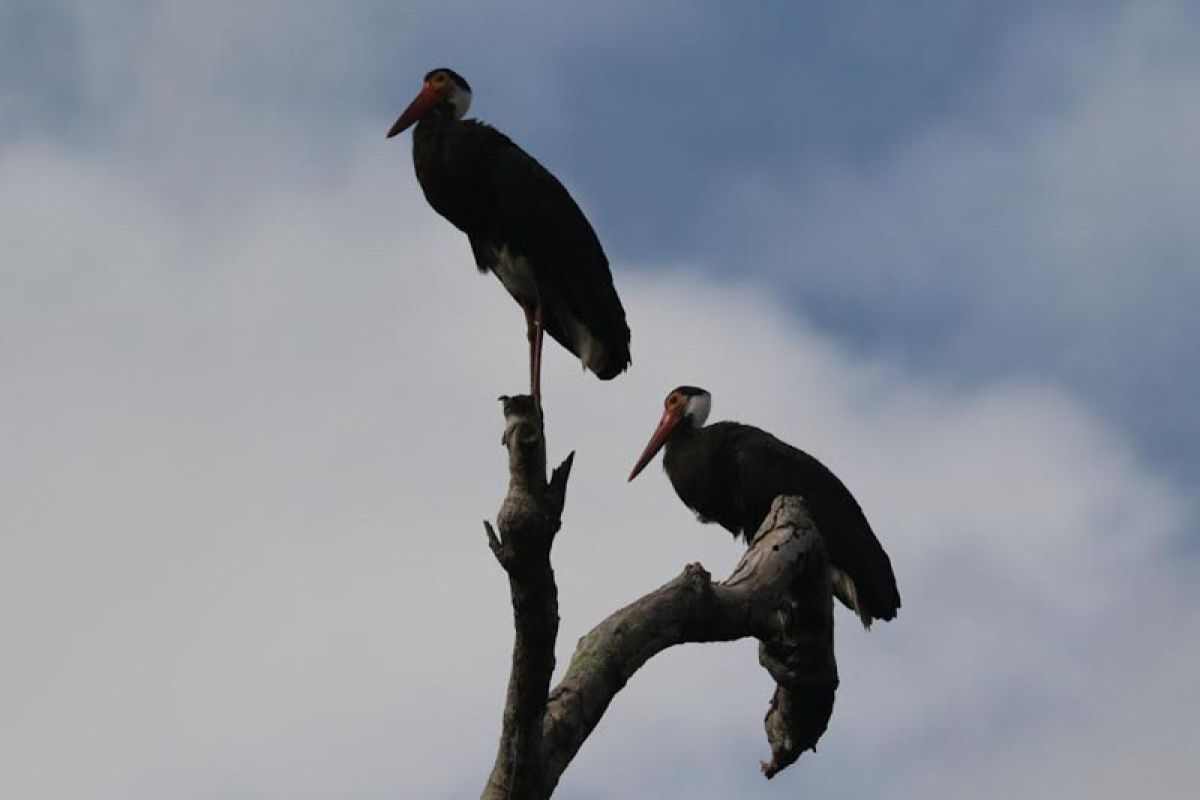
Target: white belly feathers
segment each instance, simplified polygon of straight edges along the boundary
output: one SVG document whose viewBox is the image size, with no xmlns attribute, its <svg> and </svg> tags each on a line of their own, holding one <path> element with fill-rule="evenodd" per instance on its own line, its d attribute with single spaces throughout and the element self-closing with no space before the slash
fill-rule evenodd
<svg viewBox="0 0 1200 800">
<path fill-rule="evenodd" d="M 571 341 L 573 350 L 578 354 L 583 368 L 596 372 L 604 365 L 606 356 L 603 346 L 559 298 L 546 294 L 540 297 L 544 317 L 552 314 L 560 329 Z M 539 301 L 539 291 L 533 267 L 527 258 L 512 253 L 506 245 L 498 251 L 494 268 L 494 272 L 511 295 L 524 307 L 531 307 Z"/>
<path fill-rule="evenodd" d="M 495 273 L 510 294 L 524 306 L 531 307 L 538 301 L 538 289 L 532 265 L 525 257 L 514 255 L 506 245 L 499 250 L 494 268 Z"/>
</svg>

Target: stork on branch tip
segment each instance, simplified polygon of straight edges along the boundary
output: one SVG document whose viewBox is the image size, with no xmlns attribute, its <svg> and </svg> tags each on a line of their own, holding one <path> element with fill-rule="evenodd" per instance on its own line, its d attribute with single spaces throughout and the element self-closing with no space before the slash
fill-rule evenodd
<svg viewBox="0 0 1200 800">
<path fill-rule="evenodd" d="M 498 130 L 476 120 L 464 118 L 473 97 L 467 81 L 451 69 L 441 67 L 426 74 L 422 88 L 388 132 L 389 139 L 414 125 L 413 156 L 417 178 L 431 207 L 468 236 L 478 271 L 493 272 L 524 311 L 530 355 L 529 362 L 531 393 L 540 406 L 542 343 L 546 333 L 581 360 L 582 366 L 604 381 L 614 378 L 630 365 L 630 334 L 622 304 L 614 288 L 608 262 L 596 233 L 568 191 L 550 172 Z"/>
</svg>

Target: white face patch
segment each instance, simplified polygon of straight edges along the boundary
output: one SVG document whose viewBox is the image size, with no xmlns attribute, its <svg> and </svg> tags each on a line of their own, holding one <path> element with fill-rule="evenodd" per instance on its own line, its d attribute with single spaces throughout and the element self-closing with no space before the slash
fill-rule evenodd
<svg viewBox="0 0 1200 800">
<path fill-rule="evenodd" d="M 462 119 L 467 112 L 470 106 L 472 98 L 472 93 L 458 84 L 451 81 L 451 88 L 447 96 L 447 100 L 451 105 L 454 111 L 454 115 L 455 119 Z"/>
<path fill-rule="evenodd" d="M 710 412 L 711 400 L 711 396 L 707 391 L 700 394 L 691 396 L 688 400 L 683 414 L 698 428 L 703 426 Z"/>
</svg>

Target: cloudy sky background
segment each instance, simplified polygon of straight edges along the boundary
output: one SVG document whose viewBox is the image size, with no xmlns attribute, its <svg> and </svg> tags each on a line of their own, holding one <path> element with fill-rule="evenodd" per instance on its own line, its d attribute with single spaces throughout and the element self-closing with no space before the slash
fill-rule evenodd
<svg viewBox="0 0 1200 800">
<path fill-rule="evenodd" d="M 899 620 L 865 634 L 839 610 L 841 693 L 822 747 L 769 784 L 757 774 L 769 682 L 749 644 L 681 648 L 654 660 L 620 696 L 561 784 L 561 797 L 1174 797 L 1200 782 L 1198 553 L 1200 266 L 1200 13 L 1189 3 L 1009 3 L 991 10 L 947 3 L 780 5 L 751 12 L 716 3 L 537 4 L 262 2 L 167 3 L 0 0 L 0 795 L 25 798 L 456 798 L 477 793 L 492 759 L 511 637 L 505 581 L 484 545 L 480 520 L 495 513 L 506 483 L 496 394 L 525 386 L 523 320 L 493 280 L 475 276 L 465 240 L 426 207 L 412 174 L 408 142 L 382 138 L 430 65 L 452 64 L 473 82 L 476 114 L 509 132 L 567 182 L 602 234 L 634 329 L 634 369 L 615 383 L 596 383 L 557 349 L 547 351 L 546 394 L 551 455 L 579 450 L 556 560 L 563 618 L 560 657 L 603 615 L 699 560 L 721 575 L 740 554 L 724 532 L 695 524 L 656 467 L 631 486 L 623 483 L 671 385 L 696 382 L 714 391 L 714 417 L 749 420 L 820 456 L 854 488 L 895 563 L 905 604 Z"/>
</svg>

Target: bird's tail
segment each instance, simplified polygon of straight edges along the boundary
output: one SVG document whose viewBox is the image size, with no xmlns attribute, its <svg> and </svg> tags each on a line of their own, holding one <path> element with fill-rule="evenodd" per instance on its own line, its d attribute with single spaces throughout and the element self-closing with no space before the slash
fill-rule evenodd
<svg viewBox="0 0 1200 800">
<path fill-rule="evenodd" d="M 865 604 L 861 601 L 857 587 L 853 580 L 843 571 L 835 567 L 831 567 L 831 583 L 834 595 L 848 608 L 857 614 L 865 628 L 869 629 L 873 618 L 870 612 L 865 608 Z"/>
</svg>

